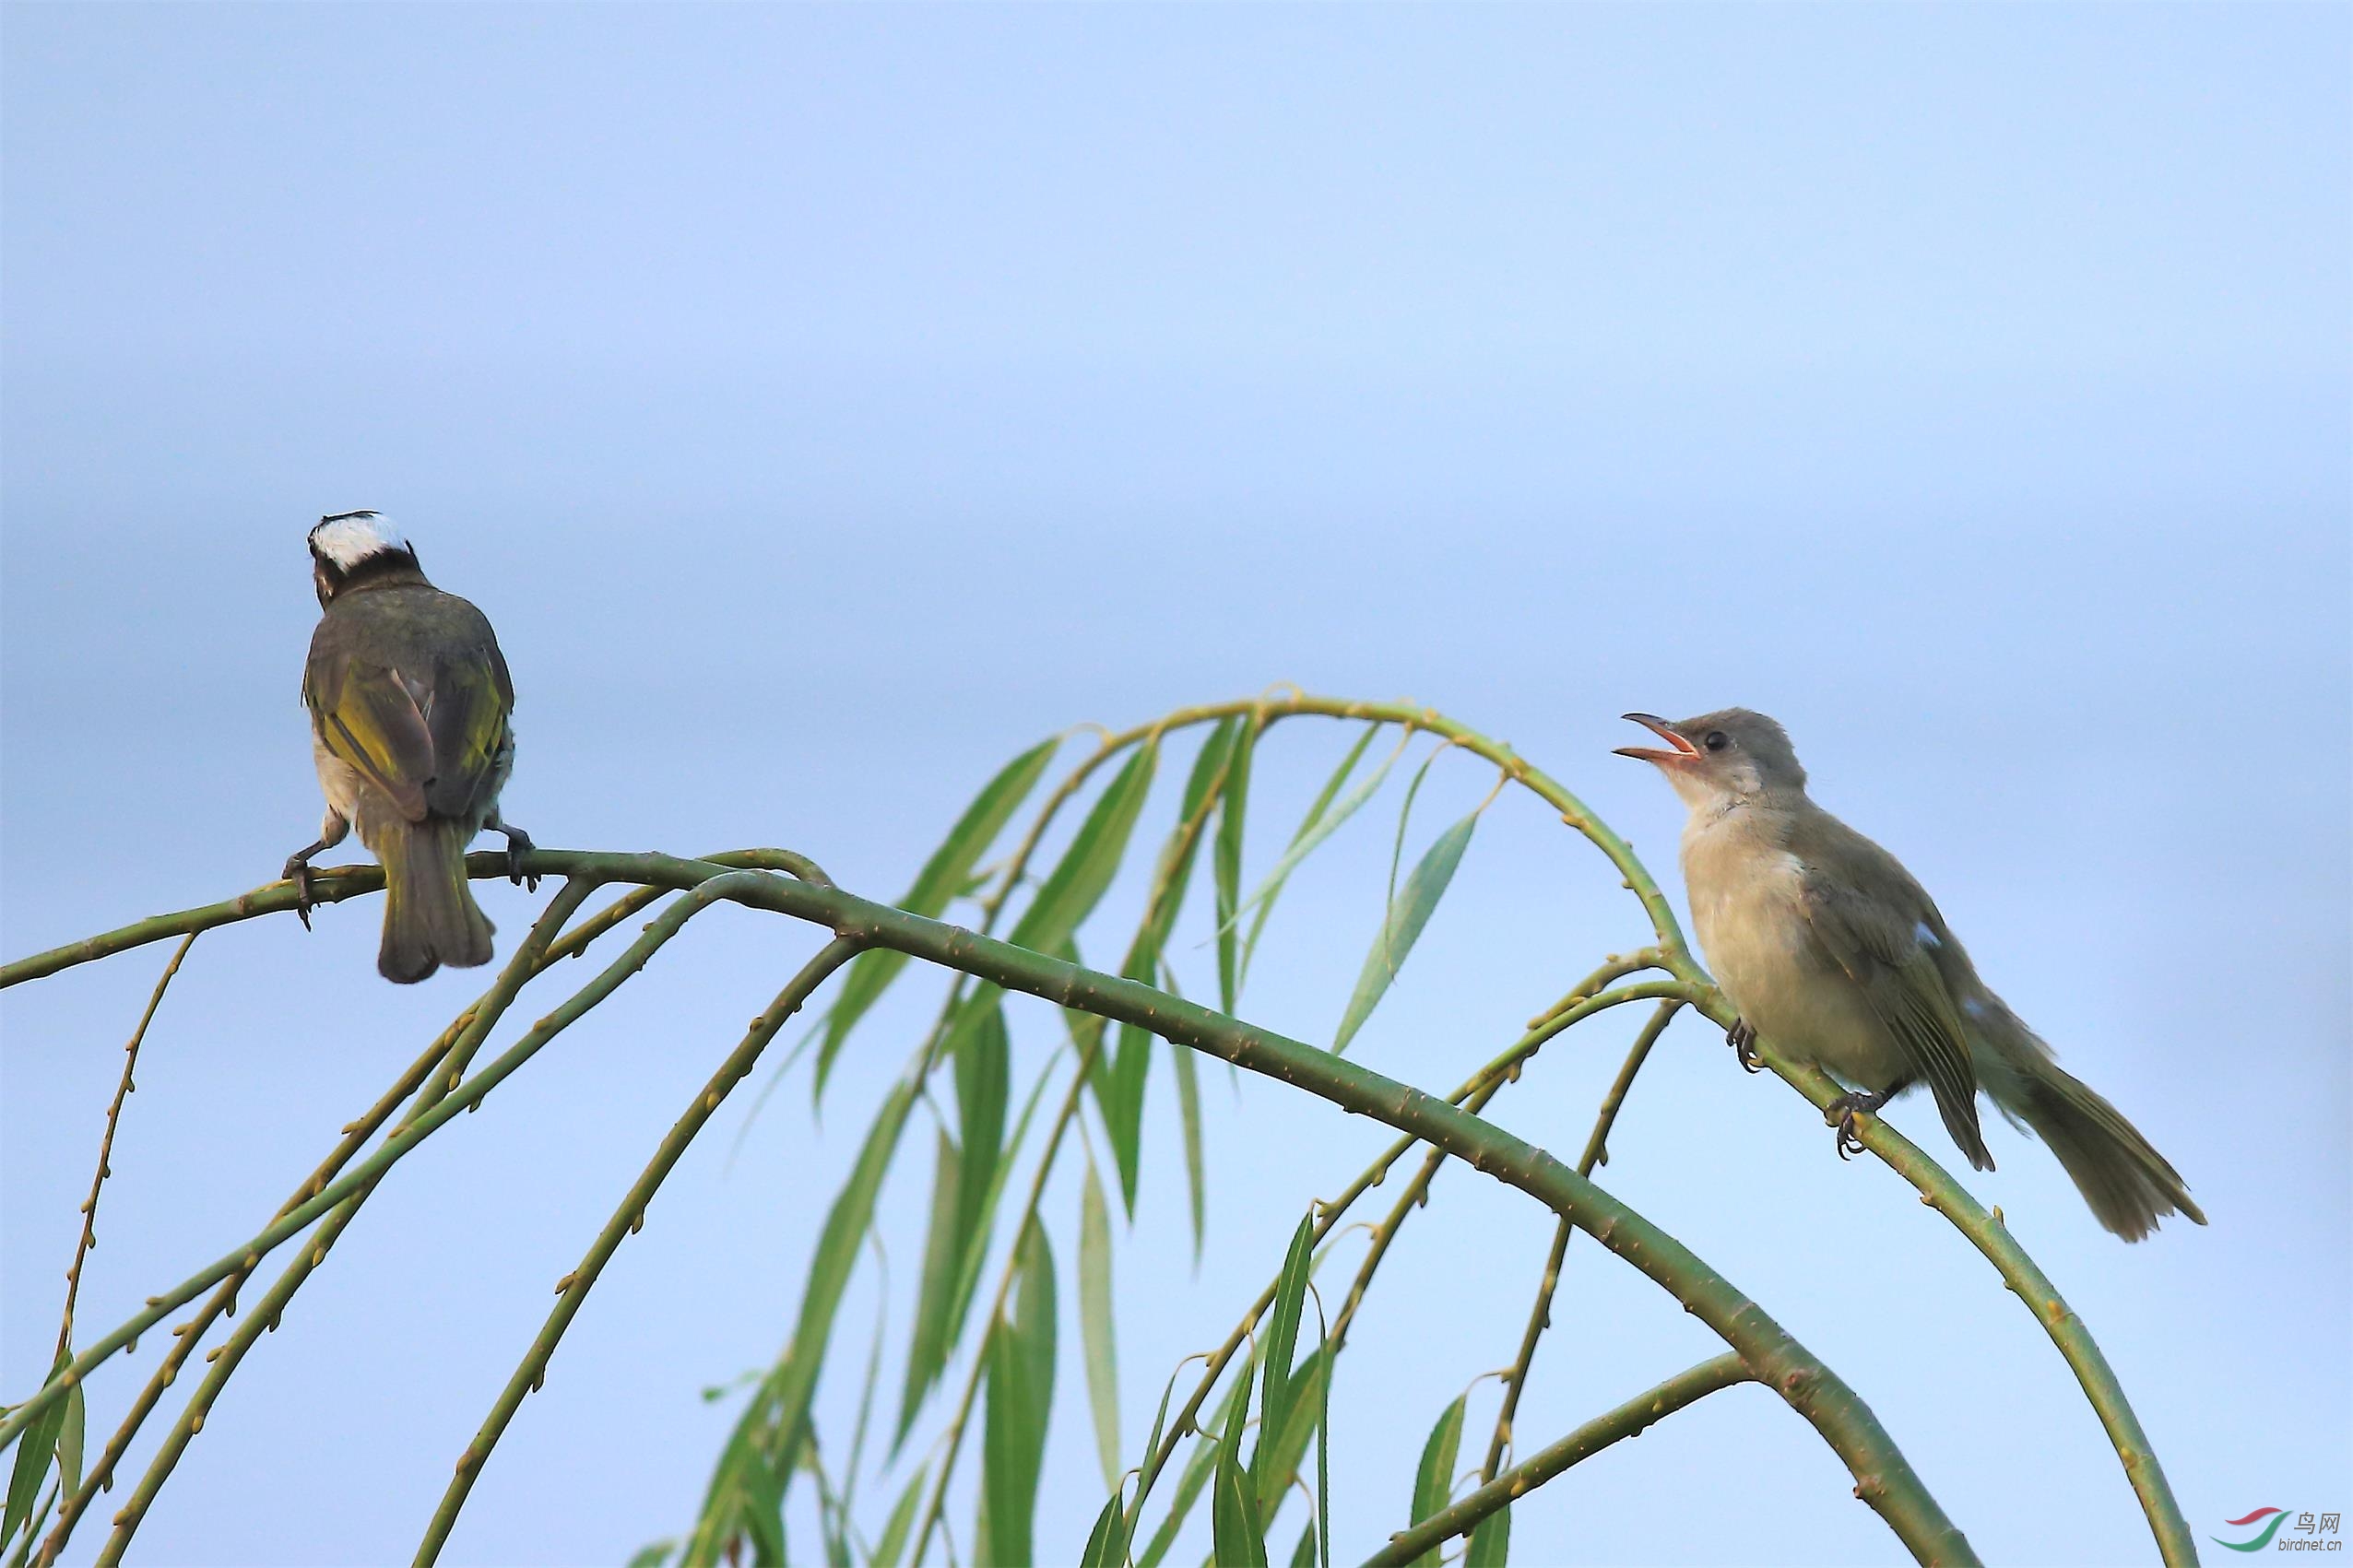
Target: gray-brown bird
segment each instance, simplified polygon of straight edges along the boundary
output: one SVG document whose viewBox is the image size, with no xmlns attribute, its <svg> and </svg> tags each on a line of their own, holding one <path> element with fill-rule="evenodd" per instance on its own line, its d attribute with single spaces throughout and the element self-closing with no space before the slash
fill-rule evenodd
<svg viewBox="0 0 2353 1568">
<path fill-rule="evenodd" d="M 2168 1213 L 2206 1223 L 2177 1172 L 2109 1102 L 2057 1066 L 2051 1049 L 1983 983 L 1931 898 L 1893 855 L 1809 799 L 1805 773 L 1780 724 L 1754 711 L 1729 709 L 1673 724 L 1645 713 L 1625 714 L 1667 741 L 1669 749 L 1623 748 L 1616 753 L 1656 764 L 1688 808 L 1681 855 L 1697 935 L 1718 984 L 1741 1015 L 1729 1039 L 1753 1071 L 1752 1041 L 1761 1033 L 1798 1062 L 1816 1064 L 1856 1091 L 1838 1101 L 1839 1153 L 1859 1149 L 1853 1121 L 1918 1083 L 1929 1087 L 1946 1128 L 1975 1168 L 1993 1168 L 1981 1134 L 1975 1095 L 1981 1089 L 1999 1110 L 2048 1143 L 2105 1229 L 2138 1242 Z"/>
<path fill-rule="evenodd" d="M 308 925 L 310 858 L 341 842 L 353 826 L 385 871 L 387 901 L 378 965 L 384 977 L 402 984 L 423 980 L 440 965 L 478 966 L 490 961 L 493 927 L 472 896 L 464 861 L 465 847 L 486 826 L 506 835 L 513 878 L 523 881 L 520 858 L 532 845 L 526 832 L 501 820 L 498 801 L 514 762 L 512 680 L 491 625 L 471 603 L 433 587 L 421 572 L 414 548 L 377 512 L 361 511 L 325 516 L 308 536 L 321 611 L 305 666 L 302 694 L 311 715 L 314 765 L 328 804 L 318 841 L 288 859 L 282 874 L 299 886 L 299 909 Z"/>
</svg>

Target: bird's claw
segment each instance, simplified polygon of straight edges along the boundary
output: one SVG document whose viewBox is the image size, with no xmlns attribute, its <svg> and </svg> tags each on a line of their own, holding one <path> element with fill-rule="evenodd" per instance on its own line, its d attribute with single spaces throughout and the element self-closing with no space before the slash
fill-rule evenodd
<svg viewBox="0 0 2353 1568">
<path fill-rule="evenodd" d="M 1744 1019 L 1737 1020 L 1726 1035 L 1727 1043 L 1734 1051 L 1736 1059 L 1744 1069 L 1752 1074 L 1762 1070 L 1764 1064 L 1761 1055 L 1755 1048 L 1756 1032 Z"/>
<path fill-rule="evenodd" d="M 499 830 L 506 836 L 508 873 L 511 883 L 519 886 L 526 886 L 529 891 L 537 892 L 541 875 L 526 870 L 522 858 L 535 848 L 534 842 L 525 831 L 502 825 Z"/>
<path fill-rule="evenodd" d="M 296 912 L 306 931 L 312 929 L 310 912 L 314 901 L 312 890 L 312 871 L 306 860 L 298 855 L 289 858 L 282 869 L 282 879 L 292 881 L 296 890 Z"/>
<path fill-rule="evenodd" d="M 1825 1120 L 1836 1127 L 1835 1143 L 1839 1158 L 1843 1161 L 1866 1151 L 1860 1136 L 1858 1119 L 1860 1115 L 1875 1113 L 1886 1103 L 1886 1095 L 1857 1091 L 1842 1095 L 1825 1108 Z"/>
</svg>

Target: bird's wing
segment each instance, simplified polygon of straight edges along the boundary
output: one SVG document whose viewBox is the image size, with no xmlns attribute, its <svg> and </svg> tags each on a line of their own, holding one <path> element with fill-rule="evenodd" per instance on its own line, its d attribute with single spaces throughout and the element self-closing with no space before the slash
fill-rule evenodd
<svg viewBox="0 0 2353 1568">
<path fill-rule="evenodd" d="M 1914 1072 L 1930 1088 L 1946 1128 L 1975 1168 L 1992 1169 L 1992 1160 L 1982 1140 L 1975 1102 L 1976 1079 L 1967 1033 L 1929 946 L 1936 937 L 1931 902 L 1892 857 L 1857 834 L 1841 859 L 1862 858 L 1889 886 L 1876 896 L 1825 874 L 1801 853 L 1805 868 L 1801 905 L 1821 947 L 1849 974 Z"/>
<path fill-rule="evenodd" d="M 410 689 L 395 670 L 330 651 L 315 651 L 305 670 L 303 695 L 314 716 L 318 737 L 328 751 L 358 771 L 385 795 L 408 821 L 421 821 L 428 813 L 427 790 L 435 778 L 435 742 Z"/>
<path fill-rule="evenodd" d="M 434 814 L 470 820 L 487 810 L 499 784 L 498 760 L 507 742 L 512 688 L 503 658 L 494 643 L 436 661 L 425 713 L 436 772 L 427 787 L 426 799 Z"/>
</svg>

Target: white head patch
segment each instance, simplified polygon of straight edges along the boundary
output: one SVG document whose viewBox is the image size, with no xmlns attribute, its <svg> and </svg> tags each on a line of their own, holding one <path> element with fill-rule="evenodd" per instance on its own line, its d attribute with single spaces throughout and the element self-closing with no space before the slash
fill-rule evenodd
<svg viewBox="0 0 2353 1568">
<path fill-rule="evenodd" d="M 410 551 L 412 548 L 389 519 L 372 511 L 361 511 L 327 516 L 310 532 L 309 540 L 313 550 L 345 572 L 367 558 L 386 551 Z"/>
</svg>

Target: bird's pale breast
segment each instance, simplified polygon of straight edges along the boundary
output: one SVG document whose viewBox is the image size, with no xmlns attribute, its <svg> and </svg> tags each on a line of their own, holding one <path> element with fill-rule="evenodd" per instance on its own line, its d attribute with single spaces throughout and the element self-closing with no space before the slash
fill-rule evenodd
<svg viewBox="0 0 2353 1568">
<path fill-rule="evenodd" d="M 1800 1060 L 1815 1062 L 1850 1083 L 1880 1089 L 1903 1075 L 1902 1058 L 1850 977 L 1829 961 L 1813 937 L 1803 906 L 1804 867 L 1795 856 L 1763 836 L 1735 810 L 1703 823 L 1696 817 L 1685 832 L 1682 856 L 1697 935 L 1712 974 L 1745 1020 L 1776 1045 Z"/>
</svg>

